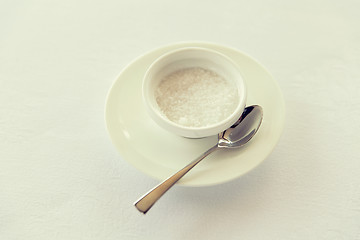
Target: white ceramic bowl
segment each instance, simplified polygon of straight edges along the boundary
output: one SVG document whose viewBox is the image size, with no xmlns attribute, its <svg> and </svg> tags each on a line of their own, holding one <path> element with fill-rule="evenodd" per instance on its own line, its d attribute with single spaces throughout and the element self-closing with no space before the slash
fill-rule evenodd
<svg viewBox="0 0 360 240">
<path fill-rule="evenodd" d="M 223 131 L 228 128 L 239 119 L 245 107 L 246 97 L 246 87 L 238 67 L 229 57 L 210 49 L 195 47 L 186 47 L 164 54 L 153 62 L 145 73 L 142 89 L 144 103 L 151 118 L 161 127 L 173 133 L 184 137 L 193 138 L 200 138 L 215 135 Z M 155 92 L 159 84 L 164 77 L 178 70 L 193 67 L 199 67 L 213 71 L 227 80 L 233 82 L 237 88 L 239 97 L 240 98 L 234 112 L 225 119 L 209 126 L 201 127 L 187 127 L 174 122 L 168 119 L 160 109 L 156 101 Z"/>
</svg>

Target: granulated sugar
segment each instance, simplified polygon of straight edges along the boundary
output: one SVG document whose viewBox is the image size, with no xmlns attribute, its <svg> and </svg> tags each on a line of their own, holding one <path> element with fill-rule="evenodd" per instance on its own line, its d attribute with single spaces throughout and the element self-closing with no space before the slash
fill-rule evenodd
<svg viewBox="0 0 360 240">
<path fill-rule="evenodd" d="M 238 92 L 236 86 L 214 72 L 203 68 L 195 67 L 197 68 L 187 68 L 176 71 L 165 77 L 160 83 L 155 93 L 156 100 L 160 108 L 169 120 L 184 126 L 191 127 L 203 127 L 215 124 L 225 119 L 233 113 L 239 101 Z"/>
</svg>

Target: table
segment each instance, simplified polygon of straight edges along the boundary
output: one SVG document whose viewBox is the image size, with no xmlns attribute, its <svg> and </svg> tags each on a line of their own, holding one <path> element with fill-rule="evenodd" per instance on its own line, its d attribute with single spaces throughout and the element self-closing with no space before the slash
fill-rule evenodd
<svg viewBox="0 0 360 240">
<path fill-rule="evenodd" d="M 0 239 L 229 239 L 360 239 L 360 163 L 359 159 L 360 129 L 360 54 L 359 1 L 350 0 L 286 1 L 263 0 L 247 1 L 139 1 L 83 1 L 5 0 L 0 3 Z M 178 186 L 173 189 L 146 215 L 141 214 L 131 205 L 139 196 L 159 182 L 130 166 L 115 150 L 106 131 L 104 116 L 104 107 L 107 94 L 118 73 L 133 60 L 145 52 L 167 44 L 189 40 L 208 41 L 236 48 L 252 56 L 264 65 L 277 80 L 283 92 L 286 104 L 286 124 L 280 142 L 270 156 L 258 167 L 239 179 L 220 185 L 197 188 Z"/>
</svg>

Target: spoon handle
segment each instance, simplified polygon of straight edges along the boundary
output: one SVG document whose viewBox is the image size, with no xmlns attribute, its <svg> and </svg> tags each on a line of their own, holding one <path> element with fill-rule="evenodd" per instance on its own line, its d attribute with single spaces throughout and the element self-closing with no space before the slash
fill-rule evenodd
<svg viewBox="0 0 360 240">
<path fill-rule="evenodd" d="M 218 148 L 218 145 L 215 145 L 189 164 L 162 182 L 147 193 L 134 203 L 135 207 L 141 212 L 145 214 L 154 204 L 158 199 L 178 181 L 188 172 L 195 166 L 203 159 Z"/>
</svg>

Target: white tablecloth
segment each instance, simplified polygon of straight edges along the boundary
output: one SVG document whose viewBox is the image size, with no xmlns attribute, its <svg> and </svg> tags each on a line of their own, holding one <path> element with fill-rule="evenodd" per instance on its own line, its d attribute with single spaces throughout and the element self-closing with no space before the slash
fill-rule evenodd
<svg viewBox="0 0 360 240">
<path fill-rule="evenodd" d="M 360 240 L 360 123 L 360 2 L 355 0 L 282 1 L 193 1 L 189 0 L 175 1 L 47 1 L 43 0 L 19 1 L 0 1 L 0 239 L 208 239 L 347 239 Z M 189 40 L 197 40 L 217 43 L 236 48 L 256 58 L 272 73 L 282 89 L 286 103 L 286 123 L 281 140 L 273 152 L 260 166 L 239 179 L 213 187 L 193 188 L 177 186 L 161 199 L 147 215 L 140 214 L 132 205 L 135 200 L 158 182 L 138 171 L 124 160 L 114 148 L 106 131 L 104 119 L 104 106 L 107 93 L 119 72 L 131 61 L 145 52 L 167 44 Z"/>
</svg>

